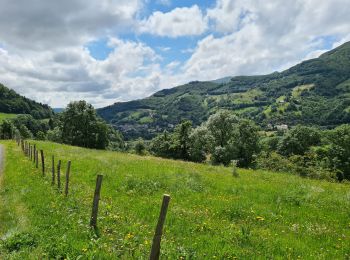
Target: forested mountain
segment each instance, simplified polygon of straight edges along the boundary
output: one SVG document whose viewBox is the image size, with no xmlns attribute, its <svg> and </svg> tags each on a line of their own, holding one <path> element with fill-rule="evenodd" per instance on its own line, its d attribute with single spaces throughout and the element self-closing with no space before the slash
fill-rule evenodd
<svg viewBox="0 0 350 260">
<path fill-rule="evenodd" d="M 350 41 L 337 48 L 322 55 L 318 58 L 305 61 L 287 70 L 266 75 L 254 76 L 243 76 L 233 77 L 229 80 L 225 79 L 208 82 L 195 81 L 175 88 L 162 90 L 147 98 L 134 101 L 116 103 L 112 105 L 98 110 L 99 114 L 106 120 L 122 131 L 127 138 L 132 138 L 140 136 L 147 138 L 154 136 L 157 132 L 172 128 L 183 119 L 190 119 L 194 125 L 199 125 L 212 114 L 221 109 L 231 110 L 243 117 L 251 119 L 264 128 L 268 128 L 285 124 L 289 126 L 298 124 L 315 125 L 326 127 L 331 127 L 344 123 L 350 123 Z"/>
<path fill-rule="evenodd" d="M 35 119 L 41 119 L 50 117 L 53 113 L 52 109 L 47 105 L 41 104 L 20 95 L 15 92 L 15 91 L 8 88 L 1 84 L 0 85 L 0 112 L 4 113 L 19 114 L 28 114 L 32 115 Z"/>
</svg>

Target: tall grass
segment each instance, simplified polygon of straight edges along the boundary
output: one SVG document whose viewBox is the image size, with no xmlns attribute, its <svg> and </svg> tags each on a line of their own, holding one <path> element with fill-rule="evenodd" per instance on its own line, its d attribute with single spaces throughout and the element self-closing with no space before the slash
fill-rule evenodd
<svg viewBox="0 0 350 260">
<path fill-rule="evenodd" d="M 68 160 L 72 161 L 69 197 L 65 198 L 51 183 L 49 164 L 44 178 L 29 160 L 25 158 L 14 142 L 2 142 L 6 148 L 5 174 L 1 177 L 0 200 L 0 258 L 27 259 L 49 258 L 90 259 L 147 259 L 163 195 L 167 193 L 172 196 L 165 226 L 161 255 L 163 259 L 179 259 L 288 258 L 342 259 L 350 256 L 350 194 L 349 185 L 300 178 L 294 175 L 239 169 L 239 178 L 232 178 L 232 168 L 219 167 L 112 152 L 91 150 L 45 142 L 36 142 L 37 146 L 45 151 L 48 164 L 52 154 L 63 162 L 62 167 L 63 174 Z M 95 181 L 98 173 L 104 174 L 98 223 L 99 231 L 97 235 L 88 227 Z"/>
</svg>

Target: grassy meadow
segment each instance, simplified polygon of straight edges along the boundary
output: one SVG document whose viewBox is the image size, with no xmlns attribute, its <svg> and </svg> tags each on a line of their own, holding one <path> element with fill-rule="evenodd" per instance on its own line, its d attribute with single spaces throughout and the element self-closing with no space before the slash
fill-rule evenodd
<svg viewBox="0 0 350 260">
<path fill-rule="evenodd" d="M 315 259 L 342 259 L 350 257 L 350 185 L 301 178 L 290 174 L 279 174 L 270 172 L 238 169 L 239 177 L 234 177 L 230 168 L 220 167 L 112 152 L 92 150 L 45 142 L 35 142 L 39 148 L 45 151 L 47 164 L 46 177 L 25 157 L 14 141 L 1 141 L 6 150 L 5 170 L 0 179 L 0 259 L 47 259 L 51 258 L 74 259 L 147 259 L 149 254 L 154 231 L 158 217 L 163 193 L 171 194 L 171 198 L 162 242 L 161 259 Z M 68 199 L 51 184 L 51 154 L 62 161 L 62 183 L 64 188 L 64 174 L 68 159 L 72 161 L 70 191 Z M 88 227 L 96 176 L 99 172 L 104 175 L 102 187 L 98 225 L 99 231 L 98 236 Z"/>
<path fill-rule="evenodd" d="M 18 115 L 14 114 L 0 113 L 0 122 L 1 122 L 6 119 L 9 119 L 14 118 Z"/>
</svg>

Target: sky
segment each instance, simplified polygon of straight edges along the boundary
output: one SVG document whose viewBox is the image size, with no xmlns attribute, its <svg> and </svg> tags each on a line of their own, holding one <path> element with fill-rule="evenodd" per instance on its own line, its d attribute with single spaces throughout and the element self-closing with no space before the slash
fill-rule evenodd
<svg viewBox="0 0 350 260">
<path fill-rule="evenodd" d="M 0 0 L 0 82 L 21 94 L 42 103 L 48 104 L 53 107 L 65 107 L 69 102 L 83 99 L 99 108 L 118 102 L 144 98 L 161 89 L 174 87 L 195 80 L 212 80 L 229 76 L 265 74 L 286 69 L 304 60 L 317 57 L 324 52 L 350 40 L 350 0 L 204 0 L 200 1 L 188 0 L 89 0 Z"/>
</svg>

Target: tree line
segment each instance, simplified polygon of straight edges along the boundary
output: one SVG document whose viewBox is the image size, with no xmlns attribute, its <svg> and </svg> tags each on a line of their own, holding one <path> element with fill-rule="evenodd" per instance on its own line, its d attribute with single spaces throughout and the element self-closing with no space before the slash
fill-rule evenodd
<svg viewBox="0 0 350 260">
<path fill-rule="evenodd" d="M 122 134 L 109 125 L 98 116 L 93 106 L 83 101 L 71 102 L 63 112 L 46 119 L 38 120 L 29 115 L 19 115 L 15 118 L 4 120 L 0 125 L 0 139 L 24 138 L 23 139 L 33 138 L 89 148 L 128 151 L 132 150 L 139 154 L 150 154 L 161 157 L 218 165 L 230 165 L 247 168 L 265 169 L 282 172 L 289 172 L 308 177 L 342 181 L 350 179 L 350 125 L 346 124 L 330 130 L 323 130 L 313 127 L 298 125 L 287 131 L 264 132 L 253 121 L 239 117 L 228 111 L 221 111 L 210 116 L 207 121 L 197 127 L 193 127 L 191 121 L 186 120 L 177 125 L 172 132 L 165 131 L 148 142 L 139 139 L 129 146 L 124 143 Z"/>
<path fill-rule="evenodd" d="M 88 148 L 118 150 L 124 150 L 124 145 L 123 136 L 111 126 L 109 125 L 97 115 L 95 110 L 92 105 L 84 101 L 79 101 L 75 102 L 71 102 L 63 112 L 55 115 L 47 119 L 39 120 L 30 115 L 18 115 L 16 118 L 4 120 L 0 125 L 0 139 L 10 139 L 18 137 L 25 139 L 49 140 L 50 141 Z"/>
<path fill-rule="evenodd" d="M 240 118 L 227 111 L 223 111 L 210 116 L 208 120 L 199 127 L 193 128 L 190 121 L 184 121 L 177 125 L 172 133 L 165 131 L 147 143 L 140 139 L 134 145 L 135 152 L 141 154 L 149 153 L 160 157 L 185 160 L 196 162 L 207 162 L 217 165 L 221 164 L 226 166 L 231 165 L 247 168 L 265 169 L 282 172 L 289 172 L 314 178 L 334 180 L 350 180 L 350 124 L 345 124 L 331 130 L 323 130 L 313 127 L 298 125 L 287 131 L 264 132 L 253 121 Z"/>
</svg>

